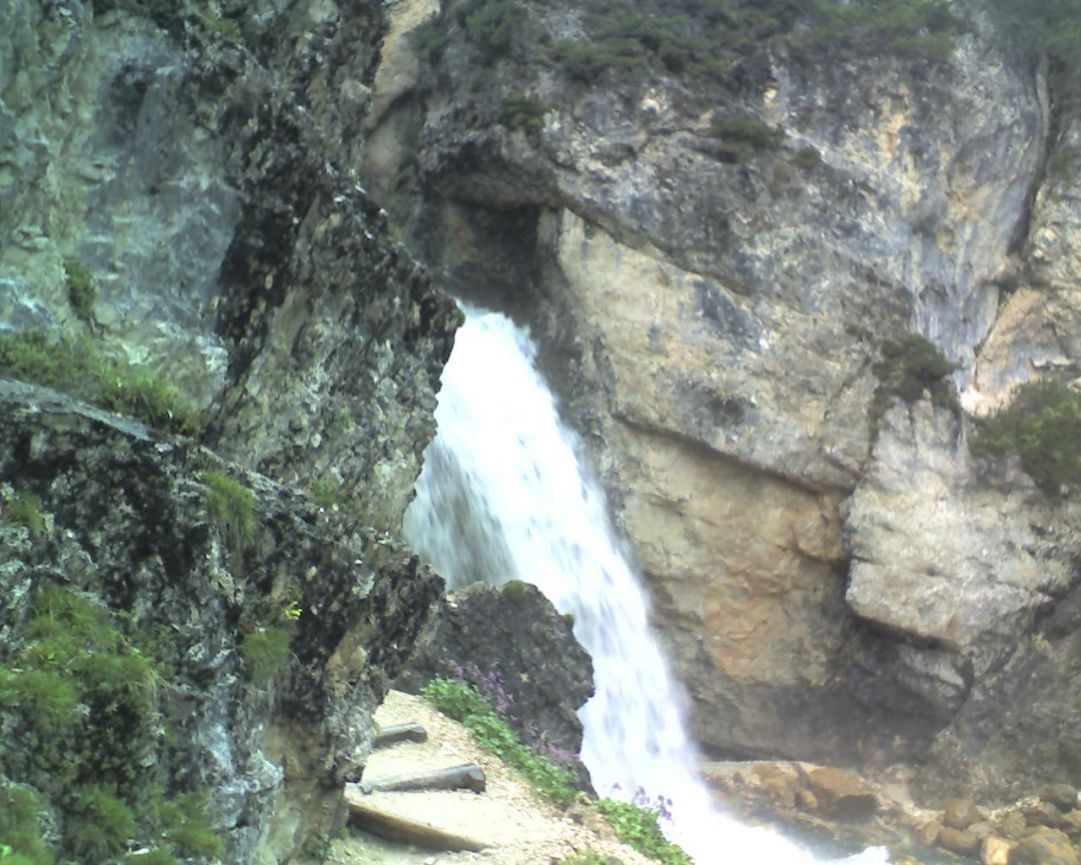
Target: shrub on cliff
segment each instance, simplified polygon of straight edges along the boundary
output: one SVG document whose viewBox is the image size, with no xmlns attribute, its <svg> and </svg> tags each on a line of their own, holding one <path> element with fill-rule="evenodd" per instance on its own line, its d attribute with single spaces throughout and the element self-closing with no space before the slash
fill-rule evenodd
<svg viewBox="0 0 1081 865">
<path fill-rule="evenodd" d="M 1012 452 L 1019 456 L 1025 472 L 1048 494 L 1059 494 L 1064 485 L 1071 487 L 1081 483 L 1081 397 L 1062 382 L 1043 380 L 1021 385 L 1009 405 L 987 419 L 977 423 L 977 430 L 970 447 L 974 454 L 1000 455 Z"/>
<path fill-rule="evenodd" d="M 956 393 L 949 376 L 958 369 L 959 365 L 945 358 L 931 342 L 918 334 L 913 333 L 896 340 L 886 340 L 880 346 L 880 358 L 872 367 L 873 374 L 879 379 L 880 385 L 876 392 L 873 413 L 879 415 L 886 409 L 892 397 L 899 397 L 907 402 L 917 401 L 926 390 L 936 404 L 957 408 Z"/>
</svg>

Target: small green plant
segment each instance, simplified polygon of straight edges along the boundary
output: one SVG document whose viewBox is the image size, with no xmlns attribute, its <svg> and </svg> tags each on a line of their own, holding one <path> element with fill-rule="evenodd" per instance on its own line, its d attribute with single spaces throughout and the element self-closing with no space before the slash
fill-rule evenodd
<svg viewBox="0 0 1081 865">
<path fill-rule="evenodd" d="M 4 865 L 53 865 L 54 859 L 43 838 L 38 817 L 43 811 L 39 797 L 30 789 L 8 783 L 0 775 L 0 862 Z"/>
<path fill-rule="evenodd" d="M 572 803 L 578 795 L 571 773 L 530 749 L 510 727 L 506 719 L 493 709 L 475 688 L 460 681 L 443 678 L 434 678 L 420 692 L 440 711 L 463 724 L 474 736 L 480 745 L 523 774 L 538 793 L 563 808 Z"/>
<path fill-rule="evenodd" d="M 576 623 L 576 618 L 573 612 L 567 612 L 562 614 L 563 619 L 569 627 L 573 629 Z"/>
<path fill-rule="evenodd" d="M 223 471 L 211 470 L 203 473 L 201 479 L 206 487 L 205 502 L 232 555 L 239 556 L 250 544 L 254 536 L 255 520 L 255 500 L 252 491 Z"/>
<path fill-rule="evenodd" d="M 159 847 L 129 854 L 125 859 L 126 865 L 179 865 L 178 860 L 166 849 Z"/>
<path fill-rule="evenodd" d="M 822 164 L 822 159 L 818 150 L 812 147 L 801 147 L 794 155 L 792 161 L 799 168 L 806 171 L 811 171 L 818 167 Z"/>
<path fill-rule="evenodd" d="M 978 423 L 970 446 L 974 454 L 1002 455 L 1013 452 L 1020 457 L 1023 468 L 1044 492 L 1053 495 L 1058 494 L 1064 486 L 1073 487 L 1081 482 L 1081 397 L 1061 381 L 1043 380 L 1021 385 L 1009 405 L 992 416 Z"/>
<path fill-rule="evenodd" d="M 164 828 L 163 837 L 181 857 L 216 859 L 221 857 L 224 851 L 223 841 L 211 827 L 207 811 L 207 798 L 204 794 L 191 793 L 179 795 L 159 807 L 159 816 Z"/>
<path fill-rule="evenodd" d="M 514 603 L 519 603 L 524 600 L 527 596 L 529 588 L 529 584 L 521 580 L 511 580 L 501 585 L 501 592 L 503 597 Z"/>
<path fill-rule="evenodd" d="M 661 831 L 658 820 L 659 814 L 656 809 L 645 807 L 635 803 L 601 798 L 596 804 L 597 809 L 607 820 L 622 841 L 648 858 L 666 865 L 692 865 L 690 857 L 678 846 L 668 841 Z"/>
<path fill-rule="evenodd" d="M 525 14 L 523 7 L 515 0 L 466 0 L 459 12 L 459 16 L 463 23 L 470 42 L 477 47 L 485 61 L 490 63 L 508 54 L 514 44 L 515 37 L 524 20 Z"/>
<path fill-rule="evenodd" d="M 896 340 L 885 340 L 880 347 L 880 359 L 871 369 L 880 382 L 875 398 L 874 414 L 878 417 L 887 408 L 892 397 L 899 397 L 907 402 L 915 402 L 928 390 L 935 404 L 957 408 L 957 397 L 949 376 L 961 367 L 943 356 L 932 343 L 922 336 L 913 333 Z"/>
<path fill-rule="evenodd" d="M 135 818 L 128 804 L 100 787 L 93 787 L 79 793 L 76 806 L 66 819 L 65 833 L 72 851 L 82 862 L 102 862 L 123 852 L 135 832 Z"/>
<path fill-rule="evenodd" d="M 0 375 L 53 388 L 117 413 L 133 416 L 158 429 L 188 435 L 197 435 L 201 428 L 198 412 L 188 403 L 160 376 L 148 369 L 105 354 L 98 343 L 89 337 L 50 337 L 39 331 L 0 334 Z"/>
<path fill-rule="evenodd" d="M 344 485 L 330 478 L 322 478 L 311 483 L 310 493 L 316 504 L 329 510 L 344 510 L 347 503 Z"/>
<path fill-rule="evenodd" d="M 96 286 L 92 273 L 86 266 L 76 259 L 72 258 L 65 258 L 64 264 L 68 297 L 69 303 L 77 318 L 87 324 L 91 324 L 95 321 L 94 316 L 94 305 L 96 301 Z"/>
<path fill-rule="evenodd" d="M 503 103 L 501 115 L 502 122 L 507 126 L 514 129 L 531 130 L 539 130 L 543 128 L 545 115 L 552 107 L 544 101 L 523 95 L 518 94 L 507 97 Z"/>
<path fill-rule="evenodd" d="M 269 684 L 285 665 L 289 658 L 291 641 L 290 635 L 283 628 L 271 626 L 257 629 L 245 635 L 240 643 L 240 650 L 244 660 L 244 669 L 250 681 L 257 685 L 262 686 Z"/>
<path fill-rule="evenodd" d="M 784 140 L 784 131 L 752 115 L 740 115 L 732 117 L 715 116 L 711 122 L 710 129 L 712 135 L 733 142 L 749 151 L 767 151 L 779 149 Z"/>
<path fill-rule="evenodd" d="M 4 504 L 2 510 L 4 518 L 8 521 L 22 525 L 28 529 L 32 537 L 36 539 L 42 539 L 47 533 L 47 524 L 41 509 L 41 500 L 34 494 L 26 490 L 17 494 L 10 500 Z"/>
</svg>

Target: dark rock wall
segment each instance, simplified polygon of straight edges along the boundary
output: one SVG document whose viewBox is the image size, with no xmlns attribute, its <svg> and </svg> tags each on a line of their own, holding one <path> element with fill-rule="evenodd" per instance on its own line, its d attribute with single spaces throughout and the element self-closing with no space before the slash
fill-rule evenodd
<svg viewBox="0 0 1081 865">
<path fill-rule="evenodd" d="M 364 762 L 370 741 L 371 713 L 437 605 L 442 586 L 396 539 L 424 448 L 433 433 L 434 392 L 459 319 L 453 303 L 441 296 L 392 235 L 385 215 L 368 197 L 358 177 L 359 133 L 384 24 L 378 3 L 206 3 L 6 0 L 0 7 L 0 291 L 0 343 L 31 332 L 93 346 L 101 356 L 134 363 L 170 385 L 198 411 L 201 431 L 195 439 L 175 438 L 56 394 L 10 381 L 0 367 L 3 594 L 1 668 L 16 664 L 30 637 L 19 637 L 32 601 L 53 584 L 107 607 L 120 630 L 164 632 L 175 657 L 157 708 L 170 737 L 155 742 L 148 759 L 164 793 L 205 790 L 230 862 L 283 862 L 313 833 L 328 832 L 341 779 Z M 205 473 L 222 471 L 254 491 L 254 530 L 241 550 L 209 512 Z M 244 638 L 263 629 L 289 633 L 287 660 L 266 682 L 251 679 Z M 83 307 L 71 289 L 71 273 L 86 269 L 94 287 Z M 26 496 L 37 497 L 43 528 L 14 516 Z M 16 724 L 8 691 L 0 726 Z"/>
</svg>

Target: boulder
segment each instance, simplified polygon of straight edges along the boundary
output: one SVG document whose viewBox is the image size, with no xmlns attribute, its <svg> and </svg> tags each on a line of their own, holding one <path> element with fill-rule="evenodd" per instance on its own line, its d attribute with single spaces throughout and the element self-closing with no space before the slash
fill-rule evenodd
<svg viewBox="0 0 1081 865">
<path fill-rule="evenodd" d="M 938 845 L 952 852 L 967 856 L 975 855 L 981 850 L 981 840 L 968 830 L 960 830 L 944 825 L 939 831 L 936 841 Z"/>
<path fill-rule="evenodd" d="M 1010 852 L 1007 865 L 1078 865 L 1081 860 L 1076 849 L 1066 834 L 1058 830 L 1044 827 L 1040 827 L 1017 843 Z"/>
<path fill-rule="evenodd" d="M 985 865 L 1008 865 L 1010 852 L 1013 846 L 1012 842 L 997 836 L 989 836 L 983 840 L 981 847 L 981 862 Z"/>
<path fill-rule="evenodd" d="M 981 819 L 975 805 L 971 800 L 963 799 L 950 799 L 943 806 L 943 822 L 945 826 L 960 830 L 967 828 Z"/>
<path fill-rule="evenodd" d="M 414 692 L 435 675 L 464 679 L 477 687 L 532 743 L 561 760 L 569 760 L 583 773 L 584 769 L 574 760 L 581 748 L 582 728 L 576 712 L 593 693 L 592 660 L 574 637 L 572 625 L 535 586 L 517 580 L 497 587 L 476 583 L 452 594 L 437 626 L 419 648 L 407 672 L 395 685 Z"/>
<path fill-rule="evenodd" d="M 866 783 L 853 773 L 834 767 L 818 767 L 807 772 L 805 782 L 807 787 L 815 796 L 822 812 L 839 819 L 850 820 L 864 820 L 872 817 L 877 808 L 877 800 L 875 794 Z"/>
</svg>

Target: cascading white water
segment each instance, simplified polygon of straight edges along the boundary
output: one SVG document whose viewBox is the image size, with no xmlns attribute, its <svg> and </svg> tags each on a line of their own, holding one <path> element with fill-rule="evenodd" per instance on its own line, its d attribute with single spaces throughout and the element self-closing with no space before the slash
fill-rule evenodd
<svg viewBox="0 0 1081 865">
<path fill-rule="evenodd" d="M 610 526 L 602 493 L 581 467 L 574 438 L 560 423 L 552 395 L 534 367 L 535 347 L 527 335 L 501 314 L 469 309 L 444 372 L 437 410 L 438 434 L 430 446 L 404 526 L 407 539 L 454 587 L 480 579 L 497 584 L 515 578 L 535 584 L 560 611 L 574 614 L 576 636 L 593 657 L 596 694 L 580 712 L 585 732 L 582 757 L 599 792 L 625 798 L 639 790 L 671 799 L 673 819 L 667 833 L 701 865 L 717 862 L 794 863 L 813 862 L 811 855 L 771 832 L 741 825 L 719 812 L 696 773 L 696 751 L 685 733 L 683 697 L 650 630 L 646 597 Z M 878 853 L 865 857 L 868 862 L 882 860 Z"/>
</svg>

